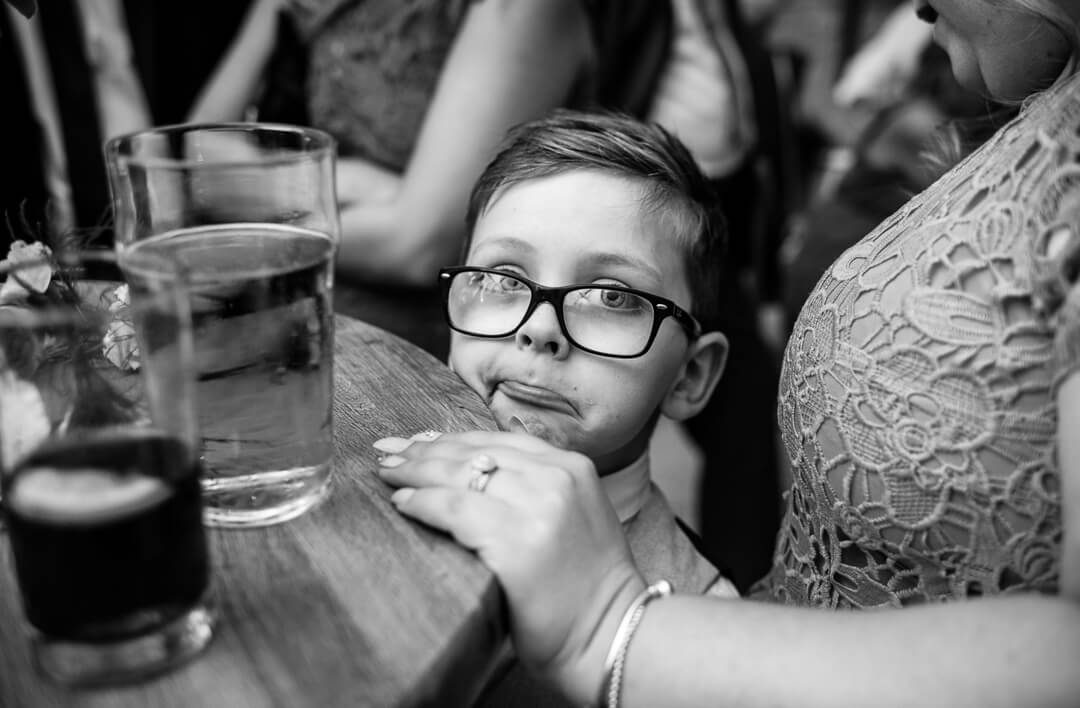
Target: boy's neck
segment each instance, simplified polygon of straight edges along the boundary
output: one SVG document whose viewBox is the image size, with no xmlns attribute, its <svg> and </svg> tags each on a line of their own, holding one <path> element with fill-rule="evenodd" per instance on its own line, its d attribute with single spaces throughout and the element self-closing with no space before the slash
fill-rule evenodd
<svg viewBox="0 0 1080 708">
<path fill-rule="evenodd" d="M 600 477 L 600 483 L 616 512 L 620 522 L 624 523 L 635 516 L 645 502 L 650 486 L 650 465 L 647 451 L 625 467 Z"/>
<path fill-rule="evenodd" d="M 637 462 L 642 456 L 647 454 L 652 436 L 656 426 L 657 416 L 654 415 L 650 420 L 635 436 L 630 442 L 609 453 L 591 458 L 597 471 L 601 478 L 620 471 Z"/>
</svg>

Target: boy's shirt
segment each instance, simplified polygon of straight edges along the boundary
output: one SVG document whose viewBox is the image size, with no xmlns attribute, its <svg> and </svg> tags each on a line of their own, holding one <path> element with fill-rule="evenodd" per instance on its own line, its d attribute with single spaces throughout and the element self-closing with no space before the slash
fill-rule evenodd
<svg viewBox="0 0 1080 708">
<path fill-rule="evenodd" d="M 650 584 L 666 578 L 678 593 L 707 595 L 728 598 L 739 598 L 735 587 L 713 564 L 700 554 L 678 524 L 675 515 L 662 492 L 651 480 L 649 458 L 647 453 L 623 470 L 601 478 L 601 483 L 621 522 L 637 567 Z M 571 705 L 556 692 L 529 674 L 508 652 L 474 708 L 531 707 L 557 708 Z"/>
<path fill-rule="evenodd" d="M 723 576 L 715 566 L 697 551 L 694 545 L 678 525 L 675 515 L 662 491 L 651 480 L 649 458 L 647 453 L 623 470 L 601 478 L 601 485 L 613 506 L 626 534 L 636 564 L 649 584 L 666 578 L 677 592 L 737 598 L 738 593 L 733 584 Z"/>
</svg>

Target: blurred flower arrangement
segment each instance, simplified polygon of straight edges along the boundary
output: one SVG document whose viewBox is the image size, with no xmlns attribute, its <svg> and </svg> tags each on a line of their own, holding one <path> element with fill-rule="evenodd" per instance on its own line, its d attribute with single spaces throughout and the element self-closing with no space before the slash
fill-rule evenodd
<svg viewBox="0 0 1080 708">
<path fill-rule="evenodd" d="M 99 304 L 83 297 L 94 292 L 78 281 L 78 268 L 64 257 L 57 257 L 45 243 L 15 241 L 0 265 L 0 356 L 0 452 L 4 465 L 11 464 L 57 429 L 131 420 L 135 409 L 117 382 L 127 373 L 139 370 L 138 350 L 128 312 L 130 303 L 127 285 L 108 286 L 98 292 Z M 36 313 L 51 308 L 69 309 L 81 315 L 75 322 L 35 324 Z"/>
<path fill-rule="evenodd" d="M 6 257 L 0 263 L 0 274 L 8 274 L 0 288 L 0 307 L 11 306 L 37 307 L 50 303 L 80 304 L 80 295 L 73 283 L 68 270 L 61 266 L 48 246 L 40 242 L 27 243 L 17 240 L 12 244 Z M 103 355 L 121 370 L 136 371 L 140 368 L 139 352 L 134 330 L 127 312 L 130 305 L 130 292 L 127 284 L 103 291 L 100 296 L 105 309 L 112 316 L 101 344 Z"/>
</svg>

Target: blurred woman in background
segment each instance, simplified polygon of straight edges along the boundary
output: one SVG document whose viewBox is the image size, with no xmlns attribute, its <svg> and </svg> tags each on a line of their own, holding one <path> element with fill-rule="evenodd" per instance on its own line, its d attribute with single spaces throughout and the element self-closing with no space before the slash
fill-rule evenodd
<svg viewBox="0 0 1080 708">
<path fill-rule="evenodd" d="M 294 36 L 299 53 L 299 91 L 291 92 L 286 118 L 300 118 L 331 133 L 339 143 L 338 189 L 342 226 L 334 309 L 391 330 L 445 359 L 448 340 L 434 286 L 437 269 L 460 258 L 468 189 L 493 154 L 494 146 L 510 126 L 541 116 L 555 107 L 600 105 L 641 115 L 666 54 L 665 37 L 671 22 L 668 3 L 583 1 L 457 0 L 258 0 L 228 56 L 189 117 L 196 121 L 241 119 L 264 87 L 281 96 L 269 66 L 282 37 Z M 262 112 L 259 119 L 275 120 L 282 116 Z"/>
</svg>

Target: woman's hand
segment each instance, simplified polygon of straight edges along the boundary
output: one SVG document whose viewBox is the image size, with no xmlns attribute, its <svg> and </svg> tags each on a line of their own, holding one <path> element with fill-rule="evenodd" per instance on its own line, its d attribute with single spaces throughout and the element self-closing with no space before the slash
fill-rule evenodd
<svg viewBox="0 0 1080 708">
<path fill-rule="evenodd" d="M 392 453 L 380 461 L 382 479 L 399 488 L 391 498 L 401 513 L 448 532 L 461 544 L 475 551 L 500 580 L 510 607 L 512 637 L 519 657 L 535 670 L 555 681 L 570 697 L 594 699 L 599 689 L 604 658 L 621 614 L 644 583 L 633 562 L 616 515 L 602 491 L 592 462 L 583 455 L 559 449 L 530 435 L 505 432 L 472 432 L 457 434 L 422 433 L 411 440 L 390 437 L 375 444 L 379 450 Z M 480 492 L 469 486 L 485 466 L 496 466 Z"/>
</svg>

